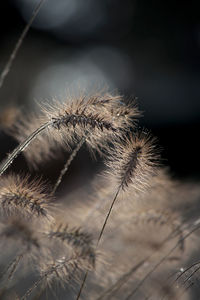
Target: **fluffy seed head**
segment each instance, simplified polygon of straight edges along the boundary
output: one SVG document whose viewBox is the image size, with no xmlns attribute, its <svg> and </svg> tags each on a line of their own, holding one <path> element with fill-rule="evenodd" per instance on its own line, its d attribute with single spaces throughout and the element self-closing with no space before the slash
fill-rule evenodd
<svg viewBox="0 0 200 300">
<path fill-rule="evenodd" d="M 130 135 L 123 140 L 118 140 L 114 145 L 114 149 L 110 150 L 109 157 L 106 163 L 109 168 L 108 172 L 115 178 L 117 179 L 117 184 L 124 190 L 130 186 L 139 191 L 144 190 L 148 186 L 151 179 L 155 174 L 157 169 L 159 158 L 158 151 L 155 144 L 156 139 L 152 137 L 149 133 L 143 131 L 136 134 Z"/>
<path fill-rule="evenodd" d="M 20 142 L 24 141 L 30 134 L 43 124 L 50 121 L 53 124 L 33 141 L 25 152 L 26 157 L 31 165 L 35 166 L 46 158 L 53 158 L 58 151 L 59 147 L 64 146 L 65 149 L 70 150 L 72 146 L 85 136 L 86 138 L 86 143 L 90 150 L 92 149 L 97 151 L 101 154 L 111 140 L 120 135 L 122 131 L 127 130 L 134 122 L 139 115 L 139 113 L 134 101 L 127 104 L 124 102 L 121 96 L 115 96 L 107 93 L 105 94 L 98 94 L 90 96 L 81 96 L 77 98 L 68 99 L 63 103 L 56 101 L 52 104 L 45 104 L 42 108 L 42 112 L 29 116 L 21 117 L 10 130 L 10 134 L 16 138 Z"/>
<path fill-rule="evenodd" d="M 73 101 L 62 104 L 55 103 L 57 104 L 49 108 L 47 108 L 45 112 L 49 120 L 52 120 L 52 128 L 58 132 L 66 143 L 71 138 L 70 142 L 86 136 L 86 142 L 90 149 L 94 149 L 101 153 L 101 149 L 107 148 L 108 141 L 112 140 L 128 127 L 129 127 L 132 119 L 138 117 L 138 111 L 134 104 L 127 107 L 122 101 L 121 97 L 113 97 L 108 94 L 103 95 L 95 95 L 88 98 L 83 96 L 83 97 L 77 99 L 73 99 Z"/>
<path fill-rule="evenodd" d="M 50 197 L 45 191 L 46 187 L 42 184 L 41 180 L 29 181 L 29 176 L 23 177 L 19 175 L 12 175 L 1 177 L 0 184 L 0 208 L 2 215 L 6 214 L 12 216 L 18 214 L 29 217 L 46 217 L 51 219 L 48 209 L 50 206 Z"/>
</svg>

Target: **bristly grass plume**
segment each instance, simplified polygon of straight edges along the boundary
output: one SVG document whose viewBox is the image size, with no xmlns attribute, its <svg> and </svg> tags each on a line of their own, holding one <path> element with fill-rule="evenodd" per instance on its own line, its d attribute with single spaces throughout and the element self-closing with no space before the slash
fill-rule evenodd
<svg viewBox="0 0 200 300">
<path fill-rule="evenodd" d="M 12 283 L 22 286 L 24 291 L 21 295 L 21 299 L 41 299 L 45 293 L 51 296 L 56 293 L 58 283 L 64 293 L 70 293 L 70 299 L 98 299 L 100 290 L 102 299 L 110 297 L 114 299 L 128 299 L 140 294 L 140 287 L 145 286 L 150 291 L 150 286 L 157 286 L 157 275 L 161 271 L 166 273 L 166 279 L 169 274 L 168 270 L 173 269 L 181 259 L 187 248 L 186 240 L 198 229 L 195 224 L 190 228 L 187 218 L 180 214 L 178 208 L 182 203 L 178 200 L 180 192 L 184 192 L 184 186 L 172 180 L 161 163 L 160 149 L 157 139 L 146 129 L 138 129 L 138 118 L 140 114 L 135 103 L 127 102 L 120 96 L 105 93 L 77 98 L 72 98 L 65 102 L 43 105 L 40 113 L 25 117 L 19 112 L 20 119 L 8 128 L 6 132 L 13 135 L 20 143 L 1 165 L 0 190 L 0 233 L 2 240 L 0 246 L 5 250 L 5 244 L 12 248 L 13 241 L 17 241 L 15 255 L 9 250 L 4 262 L 0 296 L 9 295 L 12 291 Z M 90 195 L 90 188 L 84 187 L 92 201 L 80 196 L 81 206 L 77 207 L 77 199 L 72 200 L 68 206 L 67 198 L 62 203 L 56 193 L 64 176 L 83 144 L 86 144 L 90 151 L 95 151 L 102 155 L 105 165 L 101 175 L 104 179 L 103 186 L 97 191 L 93 190 Z M 40 179 L 36 179 L 32 173 L 26 176 L 11 173 L 3 174 L 19 154 L 24 151 L 29 165 L 47 164 L 56 159 L 61 148 L 71 152 L 53 187 L 48 186 Z M 26 270 L 32 283 L 25 287 L 17 277 L 25 271 L 24 266 L 27 259 L 35 265 Z M 162 294 L 168 291 L 163 286 L 168 286 L 162 278 Z M 99 250 L 104 259 L 96 263 Z M 182 202 L 187 203 L 187 199 L 183 197 Z M 131 288 L 134 281 L 137 288 Z M 154 295 L 161 295 L 156 289 Z M 189 229 L 189 234 L 184 232 Z"/>
<path fill-rule="evenodd" d="M 53 202 L 47 191 L 46 187 L 41 180 L 36 179 L 31 182 L 28 176 L 24 177 L 17 175 L 11 174 L 13 175 L 3 176 L 0 179 L 0 199 L 1 207 L 0 212 L 1 210 L 2 215 L 6 215 L 10 216 L 21 215 L 28 218 L 39 217 L 45 217 L 47 221 L 51 219 L 51 214 L 49 209 L 51 206 L 51 202 Z"/>
<path fill-rule="evenodd" d="M 39 124 L 37 128 L 34 129 L 8 157 L 2 164 L 0 170 L 0 175 L 2 175 L 18 155 L 23 151 L 37 138 L 44 132 L 57 143 L 64 143 L 65 146 L 76 143 L 78 139 L 85 137 L 86 141 L 90 148 L 102 153 L 102 149 L 106 149 L 109 141 L 114 139 L 130 126 L 130 120 L 134 117 L 138 117 L 138 111 L 134 104 L 129 110 L 125 109 L 124 104 L 120 102 L 117 98 L 105 95 L 103 100 L 102 96 L 98 97 L 90 97 L 87 99 L 84 97 L 80 99 L 73 99 L 73 101 L 67 102 L 61 105 L 57 104 L 53 106 L 48 107 L 48 109 L 43 110 L 43 116 L 42 121 L 37 121 L 34 123 Z M 19 130 L 23 132 L 23 126 L 20 122 L 17 132 L 17 137 Z M 113 110 L 110 109 L 114 99 L 118 102 L 113 104 Z M 25 122 L 25 132 L 27 132 L 27 127 Z"/>
<path fill-rule="evenodd" d="M 63 102 L 55 101 L 41 104 L 37 113 L 25 113 L 17 107 L 9 108 L 0 113 L 0 129 L 15 138 L 19 144 L 0 164 L 0 299 L 34 299 L 107 300 L 149 299 L 153 300 L 170 299 L 192 299 L 191 288 L 199 297 L 200 291 L 196 283 L 199 279 L 199 254 L 196 250 L 199 246 L 199 208 L 198 203 L 200 190 L 197 185 L 172 179 L 167 169 L 163 166 L 157 139 L 148 131 L 139 129 L 138 125 L 141 114 L 134 100 L 127 101 L 120 95 L 104 92 L 89 94 L 69 97 L 69 94 Z M 85 172 L 88 178 L 80 188 L 76 179 L 77 172 L 69 173 L 73 178 L 73 188 L 67 191 L 59 188 L 66 172 L 70 172 L 70 166 L 84 144 L 102 163 L 101 180 L 93 172 L 94 182 L 98 182 L 98 189 L 93 189 L 89 179 L 89 169 Z M 0 77 L 0 89 L 9 71 L 11 66 L 29 28 L 44 2 L 40 0 L 34 11 L 31 18 L 19 39 Z M 41 173 L 42 166 L 48 166 L 52 174 L 56 178 L 54 167 L 58 160 L 60 152 L 68 152 L 66 161 L 54 184 L 46 184 L 46 180 L 38 179 L 47 176 Z M 27 176 L 19 166 L 15 174 L 8 169 L 14 161 L 23 152 L 30 167 L 38 167 L 37 172 L 31 168 Z"/>
</svg>

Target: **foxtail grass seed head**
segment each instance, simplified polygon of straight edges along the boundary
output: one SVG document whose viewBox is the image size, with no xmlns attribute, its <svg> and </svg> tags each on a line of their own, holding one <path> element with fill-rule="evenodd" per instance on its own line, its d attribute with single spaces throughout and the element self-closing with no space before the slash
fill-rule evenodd
<svg viewBox="0 0 200 300">
<path fill-rule="evenodd" d="M 157 145 L 157 140 L 147 131 L 138 129 L 137 122 L 140 113 L 134 101 L 126 102 L 122 96 L 105 93 L 97 93 L 92 95 L 69 97 L 62 103 L 57 101 L 41 106 L 39 112 L 27 116 L 22 111 L 14 110 L 0 116 L 0 127 L 19 141 L 20 143 L 0 165 L 0 175 L 4 173 L 20 153 L 24 152 L 29 164 L 34 167 L 47 160 L 57 159 L 64 149 L 71 153 L 53 188 L 49 189 L 42 181 L 31 177 L 12 174 L 0 177 L 0 233 L 2 253 L 2 265 L 6 271 L 1 272 L 0 277 L 4 291 L 9 293 L 10 285 L 14 289 L 17 284 L 17 291 L 24 289 L 24 296 L 20 296 L 21 300 L 30 299 L 33 293 L 38 300 L 50 286 L 49 294 L 56 294 L 55 283 L 67 290 L 73 283 L 81 285 L 76 295 L 76 300 L 80 299 L 88 275 L 91 275 L 88 281 L 88 288 L 85 292 L 87 299 L 104 299 L 100 296 L 105 294 L 105 299 L 130 299 L 137 291 L 143 296 L 156 295 L 156 299 L 161 297 L 176 298 L 176 294 L 164 279 L 162 286 L 156 284 L 149 287 L 147 279 L 153 274 L 157 281 L 158 267 L 164 275 L 168 268 L 184 259 L 185 249 L 187 257 L 195 247 L 187 248 L 192 242 L 192 236 L 186 244 L 185 240 L 195 231 L 199 229 L 199 219 L 184 215 L 186 207 L 193 207 L 186 198 L 192 198 L 183 185 L 179 185 L 169 177 L 168 171 L 160 165 L 160 150 Z M 55 209 L 56 202 L 52 198 L 64 174 L 83 144 L 87 145 L 90 151 L 97 152 L 105 157 L 107 168 L 101 185 L 98 178 L 98 192 L 84 186 L 86 198 L 80 190 L 74 191 L 66 200 L 64 194 L 57 201 L 57 207 L 63 207 L 62 212 Z M 177 285 L 185 274 L 184 285 L 195 279 L 199 268 L 199 263 L 190 267 L 177 281 Z M 37 278 L 27 290 L 19 279 L 25 270 L 33 281 L 37 272 Z M 98 249 L 100 241 L 101 252 L 105 257 L 104 262 L 98 263 Z M 193 197 L 195 210 L 200 189 Z M 31 258 L 31 266 L 24 261 Z M 10 280 L 3 286 L 6 276 Z M 14 260 L 9 258 L 15 253 Z M 76 196 L 81 196 L 79 203 Z M 127 198 L 125 204 L 122 198 Z M 29 267 L 24 270 L 25 264 Z M 133 273 L 127 272 L 128 268 Z"/>
<path fill-rule="evenodd" d="M 135 134 L 130 134 L 122 140 L 118 140 L 114 145 L 114 148 L 110 150 L 108 159 L 107 159 L 106 163 L 109 169 L 108 172 L 113 178 L 117 180 L 117 185 L 121 187 L 124 192 L 128 187 L 133 188 L 137 191 L 142 191 L 146 189 L 151 181 L 152 176 L 156 175 L 157 168 L 159 164 L 159 158 L 158 149 L 156 145 L 156 139 L 149 133 L 143 131 Z"/>
<path fill-rule="evenodd" d="M 107 147 L 107 143 L 120 134 L 120 132 L 130 126 L 134 119 L 138 117 L 138 110 L 135 105 L 128 106 L 117 98 L 110 95 L 102 95 L 98 96 L 77 98 L 62 104 L 56 102 L 54 105 L 47 107 L 44 111 L 47 117 L 52 123 L 50 130 L 54 129 L 54 136 L 56 133 L 55 128 L 58 134 L 62 136 L 66 144 L 72 141 L 86 136 L 86 142 L 89 147 L 98 151 L 101 152 L 101 148 Z"/>
<path fill-rule="evenodd" d="M 135 100 L 126 104 L 121 96 L 105 93 L 107 94 L 98 94 L 90 96 L 81 96 L 78 98 L 69 98 L 63 103 L 54 100 L 53 104 L 48 103 L 42 106 L 42 112 L 22 117 L 22 113 L 19 120 L 9 129 L 9 133 L 21 143 L 35 131 L 45 123 L 51 124 L 46 131 L 41 132 L 34 141 L 33 140 L 26 151 L 25 149 L 25 155 L 30 165 L 35 167 L 42 161 L 56 157 L 55 153 L 63 147 L 71 152 L 72 146 L 85 136 L 87 145 L 91 151 L 95 150 L 101 154 L 107 148 L 109 143 L 117 136 L 130 127 L 133 127 L 140 114 L 136 105 Z"/>
<path fill-rule="evenodd" d="M 47 192 L 46 186 L 42 182 L 41 180 L 35 180 L 31 181 L 29 176 L 24 177 L 17 175 L 11 174 L 13 175 L 3 176 L 0 179 L 0 210 L 2 215 L 14 216 L 17 214 L 30 218 L 31 217 L 45 217 L 46 221 L 52 219 L 49 210 L 51 206 L 51 198 Z"/>
</svg>

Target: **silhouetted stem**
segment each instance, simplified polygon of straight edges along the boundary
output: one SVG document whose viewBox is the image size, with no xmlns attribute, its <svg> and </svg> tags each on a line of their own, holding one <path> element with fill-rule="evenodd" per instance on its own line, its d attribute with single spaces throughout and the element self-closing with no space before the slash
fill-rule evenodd
<svg viewBox="0 0 200 300">
<path fill-rule="evenodd" d="M 4 82 L 4 81 L 8 74 L 12 65 L 12 64 L 23 41 L 34 20 L 38 13 L 42 5 L 44 4 L 45 0 L 40 0 L 40 1 L 35 8 L 29 21 L 25 27 L 14 48 L 3 70 L 0 76 L 0 88 L 1 88 Z"/>
<path fill-rule="evenodd" d="M 200 261 L 199 261 L 195 263 L 190 266 L 183 271 L 182 271 L 180 275 L 177 275 L 179 276 L 175 279 L 174 283 L 179 280 L 180 276 L 181 277 L 189 270 L 193 267 L 199 264 L 200 264 Z"/>
</svg>

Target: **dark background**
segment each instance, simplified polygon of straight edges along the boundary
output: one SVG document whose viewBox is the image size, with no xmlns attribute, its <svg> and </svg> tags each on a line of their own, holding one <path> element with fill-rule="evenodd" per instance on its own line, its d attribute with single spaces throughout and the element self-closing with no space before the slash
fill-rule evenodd
<svg viewBox="0 0 200 300">
<path fill-rule="evenodd" d="M 99 89 L 107 86 L 110 91 L 117 90 L 128 98 L 137 96 L 140 109 L 144 112 L 140 124 L 150 129 L 158 137 L 163 149 L 164 163 L 170 166 L 172 172 L 175 176 L 194 180 L 200 178 L 200 148 L 198 144 L 200 133 L 200 90 L 199 86 L 200 64 L 200 22 L 197 2 L 126 0 L 46 0 L 39 14 L 22 45 L 11 70 L 0 92 L 0 108 L 2 112 L 6 105 L 14 103 L 20 107 L 26 106 L 31 110 L 35 104 L 35 100 L 42 101 L 49 99 L 66 97 L 68 89 L 76 91 L 77 87 L 89 90 Z M 33 9 L 38 1 L 34 0 L 9 0 L 0 2 L 0 69 L 2 70 Z M 1 153 L 2 157 L 14 146 L 13 141 L 1 132 Z"/>
</svg>

